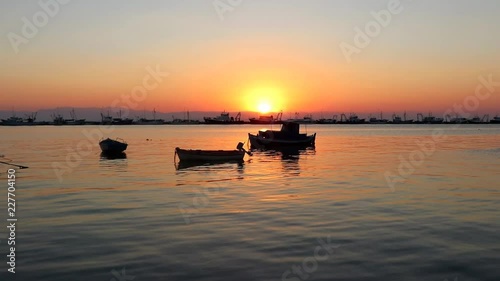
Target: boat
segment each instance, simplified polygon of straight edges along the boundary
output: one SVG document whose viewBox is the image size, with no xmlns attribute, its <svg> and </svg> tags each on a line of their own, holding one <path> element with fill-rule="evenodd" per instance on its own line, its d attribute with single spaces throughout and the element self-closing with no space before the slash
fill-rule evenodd
<svg viewBox="0 0 500 281">
<path fill-rule="evenodd" d="M 341 119 L 340 123 L 345 124 L 363 124 L 365 123 L 365 119 L 360 119 L 356 114 L 352 113 L 351 113 L 348 119 L 345 114 L 341 114 Z"/>
<path fill-rule="evenodd" d="M 101 112 L 101 117 L 102 119 L 101 124 L 104 125 L 130 125 L 133 123 L 133 119 L 127 118 L 124 119 L 120 116 L 122 116 L 122 112 L 121 109 L 118 113 L 118 117 L 114 118 L 108 113 L 107 115 L 103 115 Z"/>
<path fill-rule="evenodd" d="M 243 161 L 244 155 L 247 153 L 252 154 L 243 149 L 243 143 L 239 142 L 236 150 L 211 150 L 189 149 L 182 149 L 178 147 L 175 148 L 175 153 L 174 158 L 176 154 L 180 161 L 199 161 L 212 162 L 235 161 Z"/>
<path fill-rule="evenodd" d="M 337 122 L 337 115 L 334 115 L 332 119 L 328 119 L 322 118 L 316 121 L 315 123 L 318 124 L 336 124 Z"/>
<path fill-rule="evenodd" d="M 1 123 L 0 124 L 6 126 L 26 126 L 37 125 L 36 118 L 37 113 L 36 112 L 29 115 L 25 114 L 26 118 L 17 117 L 15 113 L 13 113 L 13 115 L 7 119 L 1 119 Z"/>
<path fill-rule="evenodd" d="M 282 112 L 280 112 L 275 119 L 273 115 L 267 116 L 259 116 L 259 118 L 249 118 L 250 124 L 281 124 L 282 122 L 281 120 L 282 116 Z"/>
<path fill-rule="evenodd" d="M 114 140 L 109 138 L 102 140 L 98 143 L 103 153 L 110 154 L 118 154 L 124 152 L 127 148 L 128 144 L 124 141 L 122 139 L 118 139 Z"/>
<path fill-rule="evenodd" d="M 118 115 L 118 117 L 113 118 L 112 121 L 112 125 L 131 125 L 133 123 L 133 119 L 127 118 L 122 118 L 122 112 L 123 111 L 119 110 Z"/>
<path fill-rule="evenodd" d="M 186 111 L 184 118 L 184 119 L 175 118 L 175 116 L 172 116 L 173 119 L 172 122 L 171 122 L 167 124 L 176 125 L 195 125 L 200 124 L 200 121 L 196 120 L 191 120 L 190 117 L 190 112 L 188 111 Z M 186 120 L 186 116 L 187 114 L 187 118 Z"/>
<path fill-rule="evenodd" d="M 500 124 L 500 116 L 498 116 L 494 117 L 494 118 L 490 120 L 490 123 L 496 124 Z"/>
<path fill-rule="evenodd" d="M 1 120 L 2 122 L 1 124 L 5 126 L 17 126 L 24 125 L 25 123 L 23 119 L 24 118 L 13 116 L 12 116 L 7 119 L 3 119 Z"/>
<path fill-rule="evenodd" d="M 230 113 L 223 112 L 220 114 L 221 115 L 214 118 L 210 117 L 204 117 L 205 124 L 244 124 L 244 121 L 241 120 L 241 112 L 240 112 L 235 116 L 237 117 L 232 117 L 228 114 Z"/>
<path fill-rule="evenodd" d="M 454 116 L 456 117 L 452 117 L 449 115 L 447 115 L 446 114 L 444 123 L 455 124 L 464 124 L 468 123 L 468 120 L 465 118 L 461 117 L 458 115 Z"/>
<path fill-rule="evenodd" d="M 52 124 L 55 125 L 66 125 L 66 121 L 62 115 L 58 114 L 52 114 L 51 116 L 53 120 Z"/>
<path fill-rule="evenodd" d="M 175 125 L 196 125 L 200 124 L 200 121 L 196 120 L 186 119 L 181 119 L 175 118 L 168 124 Z"/>
<path fill-rule="evenodd" d="M 109 110 L 107 115 L 102 114 L 104 113 L 100 113 L 101 115 L 101 124 L 104 125 L 111 125 L 113 121 L 113 117 L 109 114 Z"/>
<path fill-rule="evenodd" d="M 394 114 L 393 113 L 392 120 L 392 124 L 411 124 L 413 123 L 413 119 L 407 119 L 406 116 L 406 111 L 403 116 L 404 116 L 404 120 L 401 116 Z"/>
<path fill-rule="evenodd" d="M 368 122 L 371 124 L 386 124 L 390 121 L 386 119 L 383 119 L 383 113 L 380 113 L 380 119 L 378 119 L 375 117 L 370 117 Z"/>
<path fill-rule="evenodd" d="M 281 130 L 260 130 L 257 135 L 249 134 L 249 140 L 252 148 L 261 148 L 265 149 L 270 148 L 277 148 L 289 146 L 302 147 L 314 147 L 315 143 L 316 133 L 309 135 L 300 133 L 300 124 L 295 122 L 283 122 Z"/>
<path fill-rule="evenodd" d="M 156 119 L 156 111 L 154 108 L 153 113 L 153 119 L 147 119 L 144 113 L 144 117 L 137 119 L 139 120 L 135 122 L 135 124 L 140 125 L 160 125 L 165 124 L 165 121 L 162 119 Z"/>
<path fill-rule="evenodd" d="M 295 119 L 288 119 L 287 122 L 293 122 L 301 124 L 311 124 L 315 123 L 315 122 L 312 117 L 312 115 L 306 115 L 302 118 L 299 118 L 299 113 L 295 113 Z"/>
<path fill-rule="evenodd" d="M 430 114 L 429 112 L 429 116 L 424 117 L 421 113 L 418 113 L 417 116 L 417 123 L 424 124 L 441 124 L 444 122 L 444 118 L 440 118 L 432 116 L 431 112 Z"/>
<path fill-rule="evenodd" d="M 76 114 L 74 109 L 72 109 L 72 111 L 70 113 L 71 119 L 66 119 L 64 120 L 67 125 L 85 125 L 86 121 L 86 119 L 77 119 Z"/>
</svg>

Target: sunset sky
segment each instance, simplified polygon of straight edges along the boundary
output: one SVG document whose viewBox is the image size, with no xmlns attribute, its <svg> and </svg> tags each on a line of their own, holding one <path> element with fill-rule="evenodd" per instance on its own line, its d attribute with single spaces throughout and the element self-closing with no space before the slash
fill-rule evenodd
<svg viewBox="0 0 500 281">
<path fill-rule="evenodd" d="M 32 38 L 26 38 L 14 48 L 11 35 L 23 36 L 23 16 L 33 23 L 33 16 L 43 10 L 38 1 L 4 1 L 0 3 L 1 30 L 0 51 L 0 110 L 33 110 L 58 107 L 107 107 L 142 84 L 148 66 L 170 73 L 158 86 L 148 92 L 146 100 L 139 102 L 137 107 L 162 111 L 198 110 L 203 111 L 265 111 L 308 112 L 329 111 L 346 112 L 443 111 L 475 92 L 479 76 L 493 75 L 494 81 L 500 81 L 500 6 L 497 0 L 475 1 L 454 0 L 432 1 L 401 0 L 400 13 L 391 15 L 391 21 L 348 61 L 340 48 L 342 42 L 354 45 L 355 27 L 364 28 L 375 19 L 372 13 L 388 8 L 388 0 L 359 1 L 347 0 L 243 0 L 224 12 L 217 10 L 238 0 L 120 1 L 73 0 L 66 4 L 58 4 L 58 9 Z M 492 97 L 480 104 L 479 112 L 497 113 L 500 109 L 500 86 Z M 40 3 L 53 2 L 57 0 L 41 0 Z"/>
</svg>

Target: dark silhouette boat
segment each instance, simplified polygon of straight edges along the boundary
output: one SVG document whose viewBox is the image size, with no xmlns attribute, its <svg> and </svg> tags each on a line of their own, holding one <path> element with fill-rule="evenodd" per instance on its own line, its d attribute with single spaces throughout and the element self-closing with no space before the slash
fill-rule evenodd
<svg viewBox="0 0 500 281">
<path fill-rule="evenodd" d="M 283 122 L 281 130 L 260 130 L 257 135 L 249 133 L 249 140 L 252 148 L 260 149 L 277 148 L 290 146 L 297 147 L 314 147 L 315 143 L 316 133 L 309 135 L 300 133 L 300 124 L 295 122 Z"/>
<path fill-rule="evenodd" d="M 1 119 L 1 123 L 0 124 L 6 126 L 29 126 L 37 124 L 35 122 L 37 113 L 36 112 L 32 114 L 26 116 L 28 117 L 24 119 L 20 117 L 17 117 L 15 114 L 7 119 Z"/>
<path fill-rule="evenodd" d="M 404 116 L 404 120 L 401 116 L 394 114 L 393 113 L 392 120 L 392 124 L 411 124 L 413 123 L 413 119 L 407 119 L 406 116 L 406 111 L 403 116 Z"/>
<path fill-rule="evenodd" d="M 204 117 L 205 124 L 218 124 L 222 125 L 231 124 L 244 124 L 244 121 L 241 120 L 241 113 L 239 113 L 234 117 L 230 117 L 229 113 L 223 112 L 218 116 L 213 118 L 211 117 Z"/>
<path fill-rule="evenodd" d="M 215 162 L 234 161 L 243 161 L 245 153 L 249 153 L 250 156 L 252 153 L 246 152 L 243 148 L 243 143 L 239 142 L 236 150 L 211 150 L 189 149 L 182 149 L 178 147 L 175 148 L 175 153 L 179 158 L 180 161 Z"/>
<path fill-rule="evenodd" d="M 101 150 L 104 154 L 119 154 L 124 152 L 127 148 L 128 144 L 124 141 L 122 139 L 118 139 L 114 140 L 109 138 L 102 140 L 99 143 Z"/>
<path fill-rule="evenodd" d="M 370 117 L 368 123 L 373 124 L 385 124 L 389 123 L 389 120 L 383 118 L 383 113 L 380 113 L 380 119 L 379 119 L 375 117 Z"/>
<path fill-rule="evenodd" d="M 365 123 L 365 119 L 360 119 L 357 114 L 351 113 L 349 117 L 348 118 L 345 114 L 341 114 L 341 119 L 339 123 L 344 124 L 363 124 Z"/>
<path fill-rule="evenodd" d="M 494 117 L 494 118 L 490 120 L 490 123 L 495 124 L 500 124 L 500 116 L 498 116 Z"/>
<path fill-rule="evenodd" d="M 273 115 L 267 116 L 259 116 L 259 118 L 249 118 L 250 124 L 281 124 L 282 122 L 281 120 L 282 116 L 282 112 L 280 112 L 275 119 Z"/>
<path fill-rule="evenodd" d="M 118 115 L 118 117 L 114 118 L 108 113 L 109 114 L 105 115 L 101 113 L 101 117 L 102 119 L 101 124 L 106 125 L 130 125 L 133 123 L 133 119 L 127 118 L 122 118 L 122 112 L 123 111 L 119 110 Z"/>
<path fill-rule="evenodd" d="M 143 117 L 138 119 L 135 123 L 135 124 L 140 125 L 160 125 L 165 124 L 165 121 L 162 119 L 157 119 L 156 116 L 156 111 L 154 108 L 153 113 L 153 119 L 147 119 L 145 114 L 145 112 Z"/>
<path fill-rule="evenodd" d="M 429 115 L 424 117 L 423 114 L 419 113 L 417 115 L 417 122 L 415 123 L 422 124 L 440 124 L 444 123 L 444 118 L 434 117 L 431 112 Z"/>
</svg>

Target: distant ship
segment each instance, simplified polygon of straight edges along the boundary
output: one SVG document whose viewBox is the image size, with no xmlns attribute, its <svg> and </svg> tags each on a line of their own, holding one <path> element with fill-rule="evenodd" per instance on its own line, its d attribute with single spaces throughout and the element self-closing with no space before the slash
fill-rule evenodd
<svg viewBox="0 0 500 281">
<path fill-rule="evenodd" d="M 352 113 L 351 113 L 348 119 L 345 114 L 341 114 L 341 119 L 340 123 L 347 124 L 363 124 L 365 123 L 365 119 L 360 119 L 356 114 Z"/>
<path fill-rule="evenodd" d="M 59 114 L 52 114 L 51 116 L 53 120 L 52 124 L 55 125 L 66 125 L 66 122 L 63 116 Z"/>
<path fill-rule="evenodd" d="M 122 116 L 122 111 L 120 110 L 118 114 L 118 117 L 114 118 L 108 113 L 106 116 L 101 113 L 101 115 L 102 119 L 101 124 L 106 125 L 130 125 L 133 123 L 133 119 L 127 118 L 124 119 L 120 116 Z"/>
<path fill-rule="evenodd" d="M 312 115 L 307 115 L 302 118 L 299 118 L 299 113 L 295 113 L 295 119 L 288 119 L 287 122 L 293 122 L 301 124 L 312 124 L 316 122 L 312 119 Z"/>
<path fill-rule="evenodd" d="M 403 116 L 405 117 L 403 118 L 401 118 L 401 116 L 394 114 L 392 118 L 392 123 L 395 124 L 411 124 L 413 123 L 413 119 L 407 119 L 406 116 L 406 111 Z"/>
<path fill-rule="evenodd" d="M 1 125 L 8 126 L 28 126 L 37 124 L 35 122 L 37 113 L 34 113 L 28 116 L 24 119 L 20 117 L 17 117 L 13 112 L 13 115 L 7 119 L 1 119 Z"/>
<path fill-rule="evenodd" d="M 249 120 L 251 124 L 281 124 L 282 122 L 281 120 L 282 116 L 282 112 L 280 112 L 275 119 L 273 116 L 274 115 L 268 116 L 259 116 L 259 118 L 250 118 Z"/>
<path fill-rule="evenodd" d="M 387 119 L 383 119 L 382 112 L 380 115 L 380 119 L 378 119 L 374 117 L 370 117 L 369 121 L 367 121 L 371 124 L 387 124 L 389 121 Z"/>
<path fill-rule="evenodd" d="M 425 117 L 420 113 L 418 113 L 417 116 L 417 123 L 430 124 L 441 124 L 445 121 L 444 120 L 443 118 L 434 117 L 430 112 L 429 115 L 430 116 Z"/>
<path fill-rule="evenodd" d="M 473 124 L 483 124 L 488 123 L 489 118 L 489 114 L 488 116 L 487 114 L 482 117 L 484 118 L 481 118 L 477 115 L 472 118 L 469 121 L 468 119 L 468 123 Z"/>
<path fill-rule="evenodd" d="M 462 117 L 458 116 L 458 115 L 454 117 L 450 117 L 449 115 L 446 115 L 446 122 L 452 124 L 463 124 L 467 123 L 467 118 Z"/>
<path fill-rule="evenodd" d="M 230 117 L 229 113 L 223 112 L 220 114 L 221 115 L 214 118 L 210 117 L 204 117 L 204 120 L 206 124 L 244 124 L 244 121 L 241 120 L 241 112 L 240 112 L 235 116 L 237 117 Z"/>
<path fill-rule="evenodd" d="M 317 124 L 333 124 L 337 123 L 337 115 L 334 115 L 332 119 L 328 119 L 322 118 L 316 121 Z"/>
<path fill-rule="evenodd" d="M 135 122 L 135 124 L 142 125 L 158 125 L 165 124 L 165 121 L 162 119 L 156 119 L 156 112 L 154 108 L 153 113 L 153 119 L 147 119 L 144 115 L 144 117 L 137 119 L 139 120 Z"/>
<path fill-rule="evenodd" d="M 496 124 L 500 124 L 500 116 L 498 116 L 494 117 L 494 118 L 490 120 L 490 123 Z"/>
<path fill-rule="evenodd" d="M 71 119 L 65 119 L 66 124 L 69 125 L 85 125 L 86 119 L 77 119 L 76 114 L 74 109 L 72 109 L 72 111 L 70 113 Z"/>
<path fill-rule="evenodd" d="M 190 119 L 190 115 L 189 111 L 186 112 L 187 116 L 187 119 L 182 119 L 176 118 L 173 116 L 172 115 L 173 121 L 169 124 L 176 125 L 193 125 L 200 124 L 200 121 L 196 120 L 192 120 Z"/>
</svg>

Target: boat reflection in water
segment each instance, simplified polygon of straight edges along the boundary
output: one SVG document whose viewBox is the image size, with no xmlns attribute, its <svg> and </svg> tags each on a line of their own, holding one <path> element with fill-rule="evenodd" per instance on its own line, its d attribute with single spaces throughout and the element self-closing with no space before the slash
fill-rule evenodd
<svg viewBox="0 0 500 281">
<path fill-rule="evenodd" d="M 184 161 L 174 162 L 176 170 L 217 170 L 232 169 L 235 165 L 239 171 L 244 168 L 244 161 L 235 160 L 237 161 Z"/>
<path fill-rule="evenodd" d="M 292 146 L 277 148 L 269 149 L 256 149 L 252 150 L 257 156 L 260 151 L 262 155 L 275 157 L 279 157 L 283 160 L 298 160 L 301 155 L 311 155 L 315 154 L 315 147 Z"/>
<path fill-rule="evenodd" d="M 101 152 L 100 156 L 101 160 L 111 160 L 122 159 L 126 159 L 127 157 L 126 153 L 124 152 L 111 153 Z"/>
<path fill-rule="evenodd" d="M 275 171 L 283 175 L 288 176 L 300 176 L 301 172 L 301 169 L 299 161 L 301 158 L 306 160 L 309 155 L 315 155 L 315 151 L 314 147 L 305 148 L 303 147 L 286 147 L 284 148 L 272 149 L 262 150 L 264 149 L 257 150 L 253 150 L 255 158 L 260 159 L 260 161 L 266 162 L 266 168 L 270 171 Z M 281 163 L 281 169 L 277 170 L 277 166 L 274 164 Z"/>
</svg>

